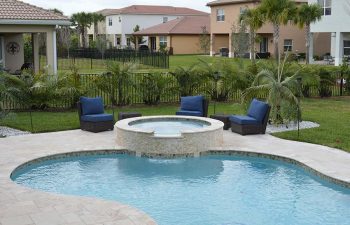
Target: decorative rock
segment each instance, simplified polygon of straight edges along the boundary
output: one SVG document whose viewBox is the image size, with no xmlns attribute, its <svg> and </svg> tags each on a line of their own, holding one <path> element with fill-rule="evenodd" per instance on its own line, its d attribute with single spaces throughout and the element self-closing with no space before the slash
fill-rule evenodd
<svg viewBox="0 0 350 225">
<path fill-rule="evenodd" d="M 22 135 L 26 135 L 31 133 L 29 132 L 23 131 L 7 127 L 3 126 L 0 126 L 0 137 L 17 136 Z"/>
<path fill-rule="evenodd" d="M 275 125 L 268 125 L 266 129 L 266 133 L 273 133 L 289 131 L 298 130 L 298 124 L 295 122 L 290 122 L 289 124 Z M 307 121 L 303 121 L 299 123 L 299 128 L 300 130 L 305 129 L 315 128 L 321 126 L 318 124 L 313 122 Z"/>
</svg>

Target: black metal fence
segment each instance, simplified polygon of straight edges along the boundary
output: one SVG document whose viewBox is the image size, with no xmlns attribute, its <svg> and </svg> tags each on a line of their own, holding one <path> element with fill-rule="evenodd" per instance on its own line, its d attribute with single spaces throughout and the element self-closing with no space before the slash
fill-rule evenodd
<svg viewBox="0 0 350 225">
<path fill-rule="evenodd" d="M 79 49 L 69 50 L 62 49 L 57 52 L 58 58 L 58 70 L 69 70 L 73 66 L 84 71 L 89 70 L 102 70 L 100 71 L 106 70 L 109 61 L 117 61 L 123 63 L 135 63 L 144 65 L 153 68 L 169 68 L 169 54 L 165 52 L 138 51 L 131 49 L 107 49 L 103 51 L 93 48 L 89 48 L 85 49 Z M 46 57 L 44 52 L 41 56 L 41 67 L 46 66 Z"/>
<path fill-rule="evenodd" d="M 129 76 L 132 85 L 124 83 L 121 89 L 123 95 L 128 97 L 128 104 L 141 104 L 145 103 L 145 94 L 142 88 L 142 83 L 143 77 L 149 73 L 134 73 Z M 85 86 L 89 91 L 88 95 L 91 97 L 101 96 L 104 100 L 105 105 L 112 105 L 110 94 L 112 93 L 104 92 L 96 87 L 96 82 L 99 77 L 107 75 L 95 74 L 81 74 L 80 79 L 81 84 Z M 326 90 L 327 96 L 323 97 L 337 96 L 350 95 L 350 86 L 340 73 L 333 73 L 332 76 L 333 83 L 327 85 Z M 180 95 L 177 89 L 178 84 L 175 78 L 171 75 L 167 73 L 161 73 L 160 76 L 164 76 L 169 78 L 169 81 L 164 88 L 165 91 L 160 95 L 159 103 L 175 103 L 179 102 Z M 48 106 L 52 108 L 58 108 L 62 109 L 69 108 L 75 105 L 73 96 L 62 100 L 51 100 Z M 208 90 L 212 90 L 214 84 L 209 82 L 204 82 L 193 91 L 194 95 L 200 94 L 204 95 L 209 99 L 211 98 Z M 319 97 L 321 92 L 321 87 L 315 85 L 313 86 L 303 87 L 305 97 Z M 4 107 L 10 110 L 18 110 L 25 109 L 27 107 L 7 99 L 3 102 Z M 241 90 L 236 90 L 238 91 L 231 92 L 227 99 L 229 101 L 239 102 L 241 99 Z"/>
</svg>

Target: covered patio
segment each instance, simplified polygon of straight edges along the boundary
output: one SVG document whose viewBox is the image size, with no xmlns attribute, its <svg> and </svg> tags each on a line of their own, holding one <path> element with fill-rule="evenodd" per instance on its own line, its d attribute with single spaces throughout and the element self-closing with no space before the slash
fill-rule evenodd
<svg viewBox="0 0 350 225">
<path fill-rule="evenodd" d="M 0 64 L 2 69 L 10 73 L 18 73 L 22 69 L 26 67 L 31 67 L 35 73 L 39 73 L 40 67 L 45 67 L 48 74 L 57 74 L 57 61 L 56 38 L 56 28 L 59 26 L 68 26 L 71 24 L 69 18 L 41 8 L 15 0 L 8 0 L 6 1 L 0 0 Z M 24 52 L 25 48 L 23 34 L 31 34 L 32 55 L 32 61 L 25 61 Z M 45 44 L 40 42 L 45 42 L 46 50 L 46 65 L 40 65 L 39 47 Z M 39 38 L 40 36 L 44 38 Z"/>
</svg>

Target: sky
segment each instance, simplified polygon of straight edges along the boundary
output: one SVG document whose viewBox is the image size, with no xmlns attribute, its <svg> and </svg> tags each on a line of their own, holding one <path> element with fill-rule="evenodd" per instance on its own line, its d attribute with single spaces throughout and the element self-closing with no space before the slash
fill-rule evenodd
<svg viewBox="0 0 350 225">
<path fill-rule="evenodd" d="M 161 5 L 182 7 L 186 7 L 207 12 L 210 12 L 209 7 L 206 7 L 206 3 L 210 2 L 212 0 L 21 0 L 23 1 L 37 6 L 42 7 L 47 9 L 56 8 L 64 12 L 64 14 L 69 16 L 74 13 L 83 11 L 88 12 L 92 12 L 107 8 L 120 8 L 132 5 Z"/>
</svg>

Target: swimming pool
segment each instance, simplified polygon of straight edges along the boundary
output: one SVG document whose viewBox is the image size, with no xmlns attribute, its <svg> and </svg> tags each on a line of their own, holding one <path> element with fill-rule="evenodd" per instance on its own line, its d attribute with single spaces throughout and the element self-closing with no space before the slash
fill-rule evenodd
<svg viewBox="0 0 350 225">
<path fill-rule="evenodd" d="M 262 224 L 266 225 L 285 224 L 332 224 L 342 225 L 349 224 L 350 218 L 350 190 L 327 182 L 293 165 L 278 161 L 260 158 L 231 156 L 205 156 L 197 158 L 159 159 L 144 158 L 118 154 L 109 155 L 72 157 L 58 160 L 48 160 L 17 171 L 13 174 L 12 178 L 16 183 L 44 191 L 81 196 L 91 196 L 111 200 L 115 200 L 138 208 L 149 214 L 161 225 L 176 225 L 180 224 L 197 225 L 209 225 L 218 224 L 223 225 Z"/>
</svg>

